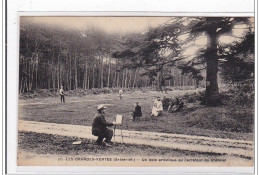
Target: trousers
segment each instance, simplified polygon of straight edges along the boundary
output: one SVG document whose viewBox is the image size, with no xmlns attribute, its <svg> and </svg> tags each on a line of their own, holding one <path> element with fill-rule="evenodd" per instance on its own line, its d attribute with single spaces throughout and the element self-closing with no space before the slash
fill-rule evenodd
<svg viewBox="0 0 260 175">
<path fill-rule="evenodd" d="M 96 133 L 93 135 L 98 136 L 98 138 L 96 142 L 98 143 L 102 143 L 102 142 L 105 137 L 105 142 L 110 142 L 113 136 L 113 130 L 109 129 L 107 129 L 101 132 L 97 133 Z"/>
<path fill-rule="evenodd" d="M 61 102 L 65 102 L 65 98 L 64 95 L 60 95 L 61 97 Z"/>
</svg>

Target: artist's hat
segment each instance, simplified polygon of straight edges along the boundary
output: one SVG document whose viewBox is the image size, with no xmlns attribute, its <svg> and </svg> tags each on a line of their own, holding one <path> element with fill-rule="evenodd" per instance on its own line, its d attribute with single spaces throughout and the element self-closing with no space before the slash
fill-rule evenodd
<svg viewBox="0 0 260 175">
<path fill-rule="evenodd" d="M 106 107 L 102 104 L 98 105 L 97 108 L 98 110 L 102 109 L 106 109 Z"/>
</svg>

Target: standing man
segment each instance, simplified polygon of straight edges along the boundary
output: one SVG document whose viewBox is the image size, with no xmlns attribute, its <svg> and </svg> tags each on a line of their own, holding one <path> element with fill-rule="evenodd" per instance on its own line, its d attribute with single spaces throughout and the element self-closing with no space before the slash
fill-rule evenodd
<svg viewBox="0 0 260 175">
<path fill-rule="evenodd" d="M 122 98 L 123 90 L 121 88 L 119 91 L 120 101 Z"/>
<path fill-rule="evenodd" d="M 133 112 L 132 113 L 133 121 L 136 121 L 138 119 L 140 122 L 140 117 L 142 116 L 141 105 L 140 107 L 138 102 L 135 102 L 134 104 L 135 108 Z"/>
<path fill-rule="evenodd" d="M 63 86 L 61 86 L 60 93 L 61 98 L 61 102 L 64 102 L 65 104 L 65 94 L 63 88 Z"/>
<path fill-rule="evenodd" d="M 111 140 L 113 136 L 113 131 L 112 129 L 108 129 L 107 126 L 112 126 L 116 123 L 110 123 L 106 122 L 106 120 L 104 116 L 106 109 L 107 108 L 103 105 L 98 105 L 97 109 L 97 113 L 94 116 L 94 118 L 92 126 L 92 133 L 94 136 L 98 136 L 98 138 L 95 144 L 102 145 L 103 140 L 105 137 L 105 142 L 109 145 L 110 142 L 111 144 Z"/>
</svg>

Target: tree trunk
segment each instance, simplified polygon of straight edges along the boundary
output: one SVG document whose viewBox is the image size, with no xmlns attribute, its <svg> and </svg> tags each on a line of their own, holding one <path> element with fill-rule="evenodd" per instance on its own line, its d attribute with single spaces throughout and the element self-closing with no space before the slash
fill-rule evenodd
<svg viewBox="0 0 260 175">
<path fill-rule="evenodd" d="M 71 90 L 72 86 L 72 76 L 71 63 L 71 56 L 69 53 L 69 90 Z"/>
<path fill-rule="evenodd" d="M 95 63 L 93 66 L 92 79 L 92 88 L 95 88 Z"/>
<path fill-rule="evenodd" d="M 60 73 L 61 75 L 60 70 L 60 62 L 61 48 L 61 41 L 59 41 L 59 47 L 58 60 L 58 89 L 60 89 L 60 87 L 62 84 L 61 80 L 61 76 Z"/>
<path fill-rule="evenodd" d="M 109 89 L 110 85 L 110 81 L 111 67 L 111 62 L 109 58 L 108 69 L 108 73 L 107 86 Z"/>
<path fill-rule="evenodd" d="M 161 88 L 162 84 L 162 82 L 163 76 L 162 78 L 163 72 L 163 66 L 161 65 L 159 65 L 159 69 L 157 73 L 157 90 L 162 90 L 162 86 Z"/>
<path fill-rule="evenodd" d="M 90 89 L 90 75 L 88 75 L 87 80 L 87 88 Z M 90 74 L 90 73 L 89 72 L 89 74 Z"/>
<path fill-rule="evenodd" d="M 88 74 L 88 67 L 86 62 L 85 65 L 85 70 L 84 79 L 83 86 L 86 91 L 87 88 Z"/>
<path fill-rule="evenodd" d="M 132 75 L 131 77 L 132 73 L 131 71 L 129 74 L 128 89 L 131 85 L 132 77 Z"/>
<path fill-rule="evenodd" d="M 218 70 L 218 65 L 217 46 L 217 36 L 216 29 L 212 29 L 208 31 L 209 38 L 207 51 L 206 56 L 207 67 L 206 72 L 206 91 L 204 104 L 211 106 L 215 106 L 219 104 L 219 95 L 217 78 Z"/>
<path fill-rule="evenodd" d="M 116 86 L 118 89 L 119 85 L 119 72 L 116 71 Z"/>
<path fill-rule="evenodd" d="M 22 87 L 23 83 L 23 79 L 22 76 L 19 80 L 19 94 L 23 92 L 22 89 L 23 85 Z"/>
<path fill-rule="evenodd" d="M 133 88 L 135 88 L 136 84 L 137 72 L 137 68 L 134 73 L 134 79 L 133 84 Z"/>
<path fill-rule="evenodd" d="M 51 64 L 52 68 L 52 86 L 54 90 L 55 91 L 56 91 L 55 80 L 55 72 L 54 59 L 55 55 L 54 50 L 54 39 L 53 37 L 52 46 L 52 66 Z"/>
<path fill-rule="evenodd" d="M 58 73 L 57 77 L 58 85 L 58 89 L 60 89 L 60 83 L 61 85 L 60 80 L 60 54 L 58 54 Z"/>
<path fill-rule="evenodd" d="M 77 71 L 77 63 L 76 58 L 76 54 L 74 51 L 74 63 L 75 77 L 75 89 L 79 88 L 78 87 L 78 81 L 77 76 L 78 78 Z"/>
<path fill-rule="evenodd" d="M 29 88 L 28 90 L 28 83 L 25 83 L 28 81 L 26 77 L 25 78 L 25 82 L 24 86 L 25 92 L 28 92 Z"/>
<path fill-rule="evenodd" d="M 124 87 L 127 88 L 127 84 L 128 76 L 127 78 L 128 74 L 128 69 L 125 69 L 125 74 Z"/>
<path fill-rule="evenodd" d="M 104 87 L 103 82 L 103 56 L 100 56 L 101 61 L 100 66 L 100 88 L 103 88 Z"/>
</svg>

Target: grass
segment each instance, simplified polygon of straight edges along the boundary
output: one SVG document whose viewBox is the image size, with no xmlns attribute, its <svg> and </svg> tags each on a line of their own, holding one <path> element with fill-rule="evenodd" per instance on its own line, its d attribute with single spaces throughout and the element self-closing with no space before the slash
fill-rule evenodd
<svg viewBox="0 0 260 175">
<path fill-rule="evenodd" d="M 127 156 L 131 155 L 133 157 L 142 155 L 146 157 L 149 156 L 158 156 L 166 158 L 177 157 L 191 157 L 202 158 L 200 157 L 215 158 L 219 157 L 226 156 L 221 154 L 215 153 L 208 153 L 189 151 L 158 147 L 154 147 L 142 145 L 137 145 L 113 143 L 113 147 L 99 146 L 93 144 L 91 140 L 81 138 L 73 137 L 69 137 L 54 135 L 44 134 L 29 132 L 19 132 L 19 139 L 18 144 L 19 148 L 32 153 L 39 154 L 43 154 L 70 155 L 76 155 L 85 156 L 83 155 L 92 156 L 99 156 L 110 155 Z M 83 142 L 79 145 L 73 145 L 72 142 L 80 140 Z"/>
<path fill-rule="evenodd" d="M 166 95 L 160 92 L 152 91 L 145 92 L 140 91 L 128 92 L 124 95 L 122 100 L 120 100 L 117 94 L 88 95 L 81 97 L 66 97 L 66 103 L 61 104 L 58 97 L 39 98 L 24 100 L 19 100 L 19 119 L 32 121 L 56 123 L 91 126 L 94 115 L 98 104 L 106 104 L 108 107 L 106 114 L 106 119 L 110 122 L 114 121 L 115 114 L 124 114 L 123 129 L 132 130 L 171 133 L 193 135 L 207 136 L 212 137 L 225 138 L 249 140 L 253 140 L 253 130 L 254 118 L 253 110 L 245 107 L 224 106 L 220 107 L 205 107 L 200 105 L 198 101 L 194 100 L 190 101 L 184 99 L 185 105 L 184 109 L 180 112 L 174 113 L 170 113 L 164 112 L 163 116 L 156 118 L 152 118 L 150 115 L 153 101 L 156 96 L 160 96 L 162 97 Z M 140 122 L 131 122 L 130 112 L 134 109 L 133 103 L 138 100 L 142 108 L 143 116 Z M 167 97 L 175 98 L 177 96 L 182 96 L 193 93 L 195 92 L 191 90 L 175 90 L 168 93 Z"/>
</svg>

